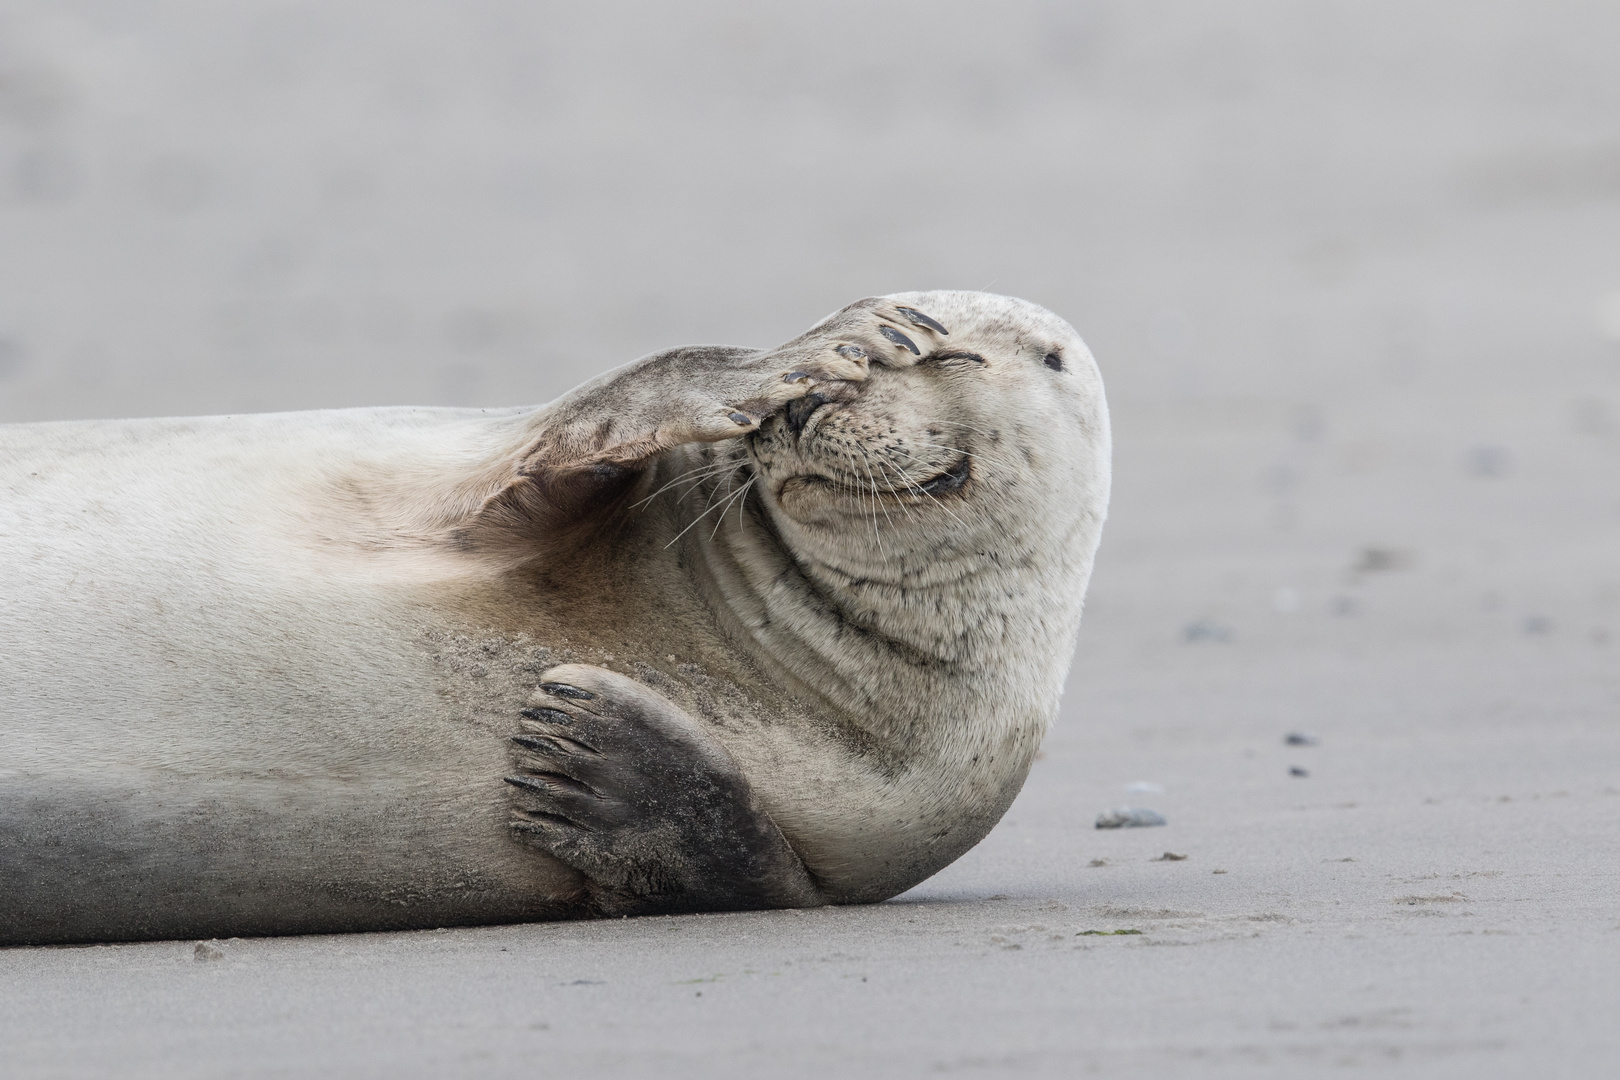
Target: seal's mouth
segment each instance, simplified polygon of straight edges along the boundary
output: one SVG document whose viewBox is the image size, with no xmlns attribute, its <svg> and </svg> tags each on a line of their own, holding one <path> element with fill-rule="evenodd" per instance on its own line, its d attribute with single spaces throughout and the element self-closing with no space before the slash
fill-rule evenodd
<svg viewBox="0 0 1620 1080">
<path fill-rule="evenodd" d="M 815 473 L 805 473 L 788 476 L 779 483 L 776 488 L 778 498 L 783 499 L 799 493 L 814 489 L 821 489 L 844 492 L 850 494 L 866 494 L 847 484 L 842 484 L 830 477 Z"/>
<path fill-rule="evenodd" d="M 899 498 L 928 496 L 936 498 L 960 491 L 971 478 L 971 457 L 964 452 L 950 467 L 926 480 L 901 487 L 876 487 L 853 480 L 837 478 L 817 472 L 800 473 L 785 478 L 777 486 L 778 497 L 782 497 L 818 489 L 868 500 L 875 495 Z"/>
<path fill-rule="evenodd" d="M 971 475 L 971 457 L 964 452 L 958 460 L 946 470 L 917 485 L 918 490 L 929 495 L 936 496 L 953 493 L 960 490 L 964 487 Z"/>
</svg>

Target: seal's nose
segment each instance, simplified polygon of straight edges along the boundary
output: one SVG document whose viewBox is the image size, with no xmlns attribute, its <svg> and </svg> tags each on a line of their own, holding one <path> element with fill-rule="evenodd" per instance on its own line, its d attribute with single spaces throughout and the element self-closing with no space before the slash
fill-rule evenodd
<svg viewBox="0 0 1620 1080">
<path fill-rule="evenodd" d="M 796 399 L 788 404 L 785 411 L 787 425 L 795 438 L 802 434 L 804 428 L 817 408 L 826 403 L 828 399 L 816 392 L 811 392 L 803 397 Z"/>
</svg>

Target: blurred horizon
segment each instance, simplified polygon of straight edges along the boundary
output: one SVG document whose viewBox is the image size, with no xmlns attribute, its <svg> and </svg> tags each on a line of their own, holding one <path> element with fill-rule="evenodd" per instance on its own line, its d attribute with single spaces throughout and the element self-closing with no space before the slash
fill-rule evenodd
<svg viewBox="0 0 1620 1080">
<path fill-rule="evenodd" d="M 1462 416 L 1560 385 L 1574 422 L 1613 427 L 1620 401 L 1620 9 L 1611 4 L 1066 3 L 737 5 L 310 4 L 0 2 L 0 422 L 394 404 L 506 405 L 542 402 L 595 374 L 658 348 L 696 341 L 773 345 L 857 296 L 919 288 L 979 288 L 1025 296 L 1070 319 L 1094 348 L 1117 407 L 1247 399 L 1328 413 L 1341 401 L 1421 403 Z"/>
</svg>

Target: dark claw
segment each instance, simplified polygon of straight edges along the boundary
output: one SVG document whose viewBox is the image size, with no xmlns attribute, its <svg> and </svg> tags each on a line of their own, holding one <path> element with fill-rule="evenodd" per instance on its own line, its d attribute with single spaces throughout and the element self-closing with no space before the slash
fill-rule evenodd
<svg viewBox="0 0 1620 1080">
<path fill-rule="evenodd" d="M 808 373 L 801 371 L 794 371 L 784 375 L 784 382 L 790 384 L 800 382 L 806 382 L 810 381 L 811 377 Z"/>
<path fill-rule="evenodd" d="M 572 699 L 583 700 L 595 700 L 595 694 L 568 684 L 558 683 L 542 683 L 540 689 L 549 694 Z"/>
<path fill-rule="evenodd" d="M 554 794 L 554 787 L 546 782 L 535 777 L 521 776 L 509 776 L 504 778 L 505 782 L 513 786 L 542 794 Z"/>
<path fill-rule="evenodd" d="M 848 344 L 844 344 L 837 347 L 835 351 L 844 356 L 851 359 L 859 359 L 867 356 L 866 352 L 858 346 Z"/>
<path fill-rule="evenodd" d="M 936 320 L 921 312 L 907 307 L 898 307 L 897 310 L 915 325 L 928 329 L 943 335 L 948 335 L 948 330 Z"/>
<path fill-rule="evenodd" d="M 731 412 L 728 417 L 739 426 L 747 426 L 754 422 L 752 418 L 741 412 Z"/>
<path fill-rule="evenodd" d="M 556 797 L 560 792 L 595 795 L 589 787 L 571 778 L 555 774 L 543 774 L 539 776 L 509 776 L 504 778 L 505 782 L 513 786 L 543 795 Z"/>
<path fill-rule="evenodd" d="M 920 355 L 920 348 L 908 337 L 899 331 L 887 326 L 879 326 L 879 332 L 891 341 L 906 348 L 914 355 Z"/>
<path fill-rule="evenodd" d="M 572 753 L 582 753 L 595 754 L 599 753 L 595 748 L 583 742 L 562 736 L 549 736 L 518 735 L 509 737 L 512 742 L 534 752 L 554 755 Z"/>
<path fill-rule="evenodd" d="M 524 708 L 519 714 L 533 721 L 569 725 L 573 724 L 573 718 L 568 714 L 559 710 L 548 708 Z"/>
</svg>

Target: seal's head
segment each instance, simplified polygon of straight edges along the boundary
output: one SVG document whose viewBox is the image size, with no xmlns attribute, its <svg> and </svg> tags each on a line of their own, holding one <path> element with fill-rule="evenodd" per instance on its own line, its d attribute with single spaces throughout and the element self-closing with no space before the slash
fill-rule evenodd
<svg viewBox="0 0 1620 1080">
<path fill-rule="evenodd" d="M 1020 777 L 1056 704 L 1074 647 L 1084 597 L 1108 502 L 1110 435 L 1101 379 L 1091 355 L 1071 326 L 1042 307 L 1010 297 L 959 291 L 905 293 L 859 301 L 772 353 L 789 363 L 799 348 L 809 357 L 847 348 L 870 361 L 865 381 L 826 383 L 725 448 L 712 503 L 743 508 L 693 542 L 717 590 L 716 609 L 736 615 L 735 634 L 759 644 L 758 657 L 819 693 L 895 746 L 918 747 L 941 710 L 961 709 L 999 717 L 973 738 L 1013 740 L 988 754 Z M 959 740 L 966 773 L 984 777 L 973 739 Z"/>
<path fill-rule="evenodd" d="M 822 340 L 848 326 L 851 345 L 870 354 L 871 376 L 862 384 L 837 384 L 795 402 L 749 438 L 749 452 L 769 516 L 794 552 L 837 573 L 907 586 L 978 574 L 990 563 L 1089 564 L 1108 495 L 1109 430 L 1100 377 L 1087 347 L 1068 323 L 1037 305 L 1010 297 L 962 291 L 901 293 L 859 302 L 833 315 L 808 333 Z M 867 343 L 874 323 L 881 334 L 875 349 Z"/>
</svg>

